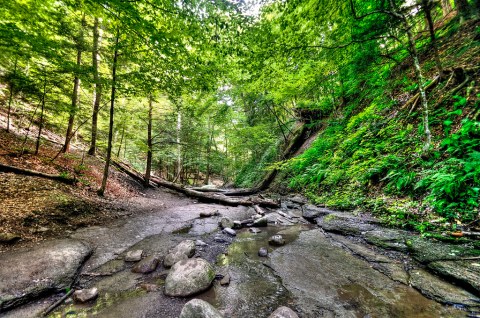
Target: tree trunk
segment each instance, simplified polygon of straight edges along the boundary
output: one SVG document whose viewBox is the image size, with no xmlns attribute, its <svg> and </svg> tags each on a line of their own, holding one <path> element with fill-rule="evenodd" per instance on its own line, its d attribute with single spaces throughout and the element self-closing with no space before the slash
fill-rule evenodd
<svg viewBox="0 0 480 318">
<path fill-rule="evenodd" d="M 438 74 L 441 79 L 444 75 L 444 73 L 443 69 L 439 55 L 437 46 L 436 42 L 435 29 L 432 16 L 431 11 L 433 4 L 434 3 L 430 0 L 422 0 L 422 5 L 426 20 L 430 36 L 431 43 L 432 52 L 433 50 L 434 59 L 438 73 Z"/>
<path fill-rule="evenodd" d="M 106 159 L 101 188 L 98 191 L 98 195 L 103 196 L 106 189 L 109 171 L 109 167 L 111 158 L 112 148 L 113 135 L 114 123 L 114 109 L 115 103 L 116 81 L 116 75 L 118 56 L 118 46 L 120 34 L 119 28 L 117 31 L 115 42 L 114 56 L 113 60 L 112 69 L 112 79 L 111 100 L 109 122 L 109 127 L 108 142 Z"/>
<path fill-rule="evenodd" d="M 174 177 L 174 181 L 176 181 L 180 177 L 182 169 L 182 153 L 181 138 L 182 120 L 182 116 L 180 106 L 179 104 L 177 107 L 177 125 L 176 129 L 177 129 L 176 133 L 177 133 L 176 139 L 177 145 L 177 167 L 176 176 Z"/>
<path fill-rule="evenodd" d="M 72 133 L 77 109 L 78 105 L 78 92 L 80 84 L 80 80 L 78 72 L 81 66 L 81 62 L 83 47 L 83 28 L 86 23 L 85 18 L 85 14 L 82 19 L 82 23 L 80 31 L 79 37 L 76 44 L 77 46 L 77 53 L 76 66 L 77 68 L 75 72 L 73 93 L 72 94 L 72 99 L 71 108 L 69 114 L 69 118 L 65 140 L 64 147 L 63 145 L 62 152 L 65 153 L 70 150 L 70 142 L 73 137 Z"/>
<path fill-rule="evenodd" d="M 13 101 L 14 89 L 15 91 L 14 82 L 16 77 L 18 62 L 18 56 L 16 56 L 15 61 L 14 68 L 13 77 L 10 84 L 10 88 L 8 105 L 7 114 L 7 124 L 6 131 L 7 133 L 10 132 L 10 122 L 11 110 L 11 106 Z"/>
<path fill-rule="evenodd" d="M 151 172 L 152 160 L 152 151 L 153 147 L 152 134 L 152 122 L 153 102 L 153 98 L 151 94 L 150 93 L 149 100 L 148 118 L 147 135 L 147 148 L 148 146 L 147 154 L 147 158 L 145 176 L 145 186 L 148 186 L 150 181 Z"/>
<path fill-rule="evenodd" d="M 45 104 L 46 92 L 47 78 L 45 74 L 44 81 L 43 92 L 42 96 L 41 107 L 40 120 L 39 125 L 37 138 L 36 142 L 35 155 L 38 155 L 39 152 L 40 142 L 43 126 L 44 120 L 44 114 Z"/>
<path fill-rule="evenodd" d="M 92 117 L 91 140 L 91 144 L 87 154 L 94 156 L 96 153 L 96 146 L 98 123 L 98 114 L 100 107 L 101 98 L 102 92 L 102 87 L 101 80 L 99 72 L 99 54 L 100 36 L 99 25 L 100 23 L 99 18 L 96 17 L 94 22 L 93 39 L 92 64 L 94 72 L 94 97 Z"/>
</svg>

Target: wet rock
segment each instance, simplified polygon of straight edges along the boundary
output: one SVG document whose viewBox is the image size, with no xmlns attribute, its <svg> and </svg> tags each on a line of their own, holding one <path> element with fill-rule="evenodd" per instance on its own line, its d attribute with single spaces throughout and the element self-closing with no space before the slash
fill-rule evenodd
<svg viewBox="0 0 480 318">
<path fill-rule="evenodd" d="M 414 258 L 420 262 L 427 263 L 442 260 L 458 260 L 463 257 L 478 256 L 474 248 L 466 245 L 460 245 L 437 242 L 419 237 L 409 237 L 405 242 L 412 253 Z"/>
<path fill-rule="evenodd" d="M 133 267 L 131 271 L 135 273 L 140 273 L 144 274 L 152 272 L 157 268 L 159 261 L 157 257 L 152 255 L 152 256 L 147 257 L 138 263 Z"/>
<path fill-rule="evenodd" d="M 275 246 L 281 246 L 285 245 L 285 239 L 280 235 L 274 235 L 270 237 L 268 241 L 269 244 Z"/>
<path fill-rule="evenodd" d="M 132 251 L 128 251 L 125 257 L 125 261 L 128 262 L 136 262 L 141 260 L 143 252 L 143 250 L 134 250 Z"/>
<path fill-rule="evenodd" d="M 236 231 L 232 229 L 227 227 L 228 228 L 223 229 L 223 232 L 231 236 L 236 236 Z"/>
<path fill-rule="evenodd" d="M 349 214 L 345 213 L 340 213 L 336 212 L 327 215 L 323 217 L 317 218 L 315 220 L 319 226 L 323 228 L 326 231 L 337 233 L 340 233 L 344 235 L 360 235 L 369 231 L 372 231 L 376 229 L 375 225 L 368 222 L 368 220 L 359 217 L 355 217 Z"/>
<path fill-rule="evenodd" d="M 310 204 L 309 204 L 302 206 L 303 212 L 302 216 L 306 219 L 309 220 L 313 220 L 316 218 L 332 213 L 333 211 L 324 208 L 320 208 Z"/>
<path fill-rule="evenodd" d="M 272 313 L 268 318 L 299 318 L 297 314 L 291 309 L 287 307 L 283 306 L 281 306 Z"/>
<path fill-rule="evenodd" d="M 207 246 L 208 244 L 201 240 L 196 240 L 195 243 L 196 246 L 203 247 Z"/>
<path fill-rule="evenodd" d="M 0 243 L 3 243 L 12 244 L 20 240 L 21 238 L 21 236 L 13 233 L 0 233 Z"/>
<path fill-rule="evenodd" d="M 480 260 L 476 260 L 450 261 L 438 261 L 430 263 L 426 266 L 434 271 L 439 274 L 445 277 L 450 277 L 450 280 L 455 280 L 473 288 L 480 294 Z"/>
<path fill-rule="evenodd" d="M 220 214 L 218 210 L 211 210 L 209 211 L 204 211 L 200 212 L 200 217 L 209 217 L 221 215 Z"/>
<path fill-rule="evenodd" d="M 222 286 L 226 286 L 229 285 L 231 278 L 229 274 L 226 274 L 220 281 L 220 285 Z"/>
<path fill-rule="evenodd" d="M 9 253 L 3 254 L 0 258 L 0 306 L 1 310 L 5 310 L 23 303 L 42 294 L 54 291 L 62 291 L 70 287 L 81 265 L 90 254 L 92 249 L 82 241 L 70 239 L 48 241 L 40 244 L 31 249 L 24 249 Z"/>
<path fill-rule="evenodd" d="M 228 241 L 225 238 L 220 235 L 216 235 L 214 238 L 214 241 L 218 243 L 225 243 Z"/>
<path fill-rule="evenodd" d="M 200 219 L 196 219 L 194 220 L 192 225 L 188 232 L 188 234 L 196 236 L 199 236 L 207 234 L 214 232 L 218 229 L 218 222 L 217 218 L 202 218 Z"/>
<path fill-rule="evenodd" d="M 94 287 L 95 288 L 77 290 L 73 293 L 72 298 L 77 302 L 84 303 L 92 300 L 97 298 L 98 296 L 98 289 Z"/>
<path fill-rule="evenodd" d="M 398 230 L 388 229 L 384 229 L 371 231 L 365 233 L 365 239 L 368 243 L 384 248 L 388 249 L 392 249 L 401 251 L 405 251 L 408 249 L 405 243 L 405 239 L 409 236 L 409 232 Z"/>
<path fill-rule="evenodd" d="M 263 257 L 267 257 L 268 255 L 268 249 L 265 247 L 261 247 L 258 252 L 258 256 Z"/>
<path fill-rule="evenodd" d="M 251 219 L 248 219 L 240 221 L 242 225 L 242 227 L 245 226 L 251 226 L 252 221 Z"/>
<path fill-rule="evenodd" d="M 223 318 L 221 314 L 214 307 L 208 303 L 202 300 L 198 299 L 193 299 L 185 304 L 180 314 L 179 318 Z"/>
<path fill-rule="evenodd" d="M 232 228 L 234 225 L 233 221 L 226 217 L 224 217 L 219 221 L 219 225 L 222 229 L 227 228 Z"/>
<path fill-rule="evenodd" d="M 253 221 L 252 226 L 257 227 L 264 227 L 268 225 L 268 218 L 265 216 L 263 216 Z"/>
<path fill-rule="evenodd" d="M 215 273 L 211 265 L 206 260 L 199 258 L 194 258 L 192 259 L 182 260 L 174 265 L 168 275 L 165 281 L 165 294 L 168 296 L 184 297 L 198 293 L 209 288 L 215 277 Z"/>
<path fill-rule="evenodd" d="M 259 229 L 254 227 L 250 227 L 252 228 L 249 228 L 249 232 L 254 233 L 252 234 L 257 234 L 263 232 Z"/>
<path fill-rule="evenodd" d="M 410 276 L 410 285 L 418 290 L 427 297 L 441 303 L 446 304 L 474 305 L 479 303 L 480 299 L 479 299 L 470 293 L 458 287 L 446 282 L 426 271 L 422 269 L 414 269 L 409 272 Z"/>
<path fill-rule="evenodd" d="M 243 226 L 241 221 L 236 220 L 234 221 L 233 222 L 233 229 L 241 229 Z"/>
<path fill-rule="evenodd" d="M 196 246 L 194 241 L 190 240 L 185 240 L 181 242 L 170 251 L 170 253 L 165 256 L 164 261 L 163 263 L 166 268 L 170 268 L 171 267 L 176 263 L 180 261 L 184 260 L 193 256 L 195 253 Z"/>
</svg>

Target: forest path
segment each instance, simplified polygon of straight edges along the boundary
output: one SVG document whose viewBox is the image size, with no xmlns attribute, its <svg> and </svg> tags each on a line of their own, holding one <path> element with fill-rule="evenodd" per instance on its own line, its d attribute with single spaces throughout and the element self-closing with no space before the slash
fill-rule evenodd
<svg viewBox="0 0 480 318">
<path fill-rule="evenodd" d="M 223 286 L 216 280 L 210 289 L 195 296 L 213 304 L 227 317 L 266 317 L 281 304 L 291 307 L 303 317 L 466 317 L 466 312 L 456 307 L 447 307 L 427 298 L 408 285 L 409 273 L 404 270 L 403 260 L 396 255 L 388 258 L 344 236 L 325 233 L 323 229 L 309 223 L 299 216 L 295 203 L 290 202 L 283 206 L 282 211 L 272 209 L 268 215 L 269 225 L 256 234 L 252 233 L 246 228 L 237 231 L 237 236 L 233 237 L 219 231 L 218 222 L 224 217 L 234 220 L 243 220 L 252 216 L 252 209 L 245 207 L 229 207 L 212 204 L 202 204 L 169 191 L 151 189 L 145 192 L 145 196 L 131 199 L 124 204 L 131 214 L 128 218 L 116 220 L 105 226 L 96 226 L 78 230 L 71 235 L 70 239 L 87 242 L 93 249 L 93 253 L 83 265 L 73 288 L 98 288 L 99 296 L 96 301 L 85 304 L 78 304 L 68 301 L 48 316 L 55 317 L 95 316 L 100 317 L 178 317 L 182 307 L 190 298 L 175 298 L 164 296 L 163 285 L 166 273 L 162 264 L 150 274 L 138 274 L 131 271 L 134 263 L 123 261 L 129 251 L 142 250 L 144 256 L 155 255 L 162 259 L 174 245 L 185 239 L 200 240 L 207 245 L 197 245 L 195 257 L 201 257 L 213 264 L 217 275 L 229 275 L 231 279 L 229 286 Z M 61 296 L 62 293 L 38 300 L 0 314 L 3 317 L 36 317 Z M 286 239 L 286 245 L 279 247 L 268 246 L 268 238 L 278 233 Z M 468 300 L 476 297 L 453 287 L 446 291 Z M 266 258 L 258 256 L 259 247 L 268 247 L 270 256 Z M 200 212 L 217 212 L 221 214 L 199 219 Z M 33 258 L 26 260 L 34 270 L 37 265 Z M 445 287 L 440 282 L 432 288 Z"/>
</svg>

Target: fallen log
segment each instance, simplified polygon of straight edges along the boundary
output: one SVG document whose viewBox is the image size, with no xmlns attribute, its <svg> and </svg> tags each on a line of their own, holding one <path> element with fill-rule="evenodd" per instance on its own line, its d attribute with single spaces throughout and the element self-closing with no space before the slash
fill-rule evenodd
<svg viewBox="0 0 480 318">
<path fill-rule="evenodd" d="M 253 207 L 256 212 L 261 215 L 265 215 L 265 211 L 259 206 L 258 205 L 254 205 Z"/>
<path fill-rule="evenodd" d="M 37 171 L 12 166 L 1 164 L 0 165 L 0 172 L 12 173 L 24 175 L 33 176 L 44 178 L 61 182 L 72 185 L 76 182 L 75 178 L 65 177 L 67 176 L 49 174 Z"/>
</svg>

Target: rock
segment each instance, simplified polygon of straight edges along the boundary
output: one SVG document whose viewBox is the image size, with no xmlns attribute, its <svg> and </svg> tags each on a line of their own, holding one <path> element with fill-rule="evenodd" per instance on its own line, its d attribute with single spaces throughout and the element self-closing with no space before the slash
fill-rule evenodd
<svg viewBox="0 0 480 318">
<path fill-rule="evenodd" d="M 457 260 L 463 257 L 471 257 L 478 256 L 478 250 L 466 245 L 454 244 L 450 244 L 441 242 L 437 242 L 416 236 L 412 236 L 406 239 L 406 244 L 411 251 L 415 259 L 422 263 L 427 263 L 436 261 Z"/>
<path fill-rule="evenodd" d="M 274 235 L 270 237 L 268 241 L 269 244 L 275 246 L 281 246 L 285 245 L 285 239 L 280 235 Z"/>
<path fill-rule="evenodd" d="M 155 284 L 143 283 L 138 286 L 142 289 L 143 289 L 148 292 L 154 292 L 158 290 L 159 289 L 157 285 Z"/>
<path fill-rule="evenodd" d="M 222 286 L 226 286 L 229 285 L 231 278 L 229 274 L 226 274 L 220 281 L 220 285 Z"/>
<path fill-rule="evenodd" d="M 173 266 L 175 263 L 188 259 L 188 256 L 181 252 L 175 251 L 175 252 L 167 254 L 164 259 L 163 264 L 165 268 L 169 268 Z"/>
<path fill-rule="evenodd" d="M 134 250 L 132 251 L 128 251 L 125 257 L 125 261 L 128 262 L 136 262 L 141 260 L 143 252 L 143 250 Z"/>
<path fill-rule="evenodd" d="M 199 219 L 195 219 L 193 222 L 191 227 L 188 232 L 189 235 L 197 236 L 201 236 L 207 234 L 212 233 L 218 230 L 218 222 L 217 218 L 201 218 Z"/>
<path fill-rule="evenodd" d="M 303 212 L 302 216 L 306 219 L 308 220 L 312 220 L 321 216 L 323 216 L 331 213 L 334 212 L 330 210 L 325 208 L 320 208 L 310 204 L 309 204 L 302 206 Z"/>
<path fill-rule="evenodd" d="M 253 222 L 252 226 L 257 227 L 264 227 L 268 225 L 268 218 L 264 216 L 265 217 L 261 217 L 253 221 Z"/>
<path fill-rule="evenodd" d="M 220 235 L 216 235 L 214 238 L 214 241 L 218 243 L 225 243 L 228 241 L 225 238 Z"/>
<path fill-rule="evenodd" d="M 267 257 L 268 255 L 268 249 L 265 247 L 261 247 L 258 252 L 258 256 L 263 257 Z"/>
<path fill-rule="evenodd" d="M 186 303 L 183 308 L 180 314 L 179 318 L 223 318 L 221 314 L 214 307 L 208 303 L 202 300 L 198 299 L 193 299 Z"/>
<path fill-rule="evenodd" d="M 204 211 L 200 212 L 200 217 L 208 217 L 217 216 L 219 215 L 219 211 L 217 210 L 213 211 L 213 210 L 209 211 Z"/>
<path fill-rule="evenodd" d="M 196 246 L 204 247 L 209 245 L 208 244 L 201 240 L 196 240 L 195 243 Z"/>
<path fill-rule="evenodd" d="M 455 304 L 466 305 L 466 306 L 478 304 L 479 299 L 467 291 L 444 281 L 422 269 L 414 269 L 409 272 L 410 276 L 410 285 L 429 298 L 441 303 L 450 305 L 451 304 Z"/>
<path fill-rule="evenodd" d="M 260 214 L 256 214 L 252 216 L 252 219 L 255 220 L 262 218 L 262 215 Z"/>
<path fill-rule="evenodd" d="M 191 240 L 185 240 L 181 242 L 173 249 L 176 252 L 180 252 L 186 255 L 190 258 L 191 257 L 195 254 L 195 248 L 196 250 L 195 242 Z"/>
<path fill-rule="evenodd" d="M 227 228 L 224 229 L 223 232 L 231 236 L 236 236 L 236 231 L 232 229 L 227 227 Z"/>
<path fill-rule="evenodd" d="M 157 268 L 159 261 L 159 259 L 155 256 L 149 256 L 138 263 L 133 267 L 131 271 L 135 273 L 140 273 L 144 274 L 152 272 Z"/>
<path fill-rule="evenodd" d="M 12 244 L 20 240 L 21 238 L 21 236 L 13 233 L 0 233 L 0 243 L 3 243 Z"/>
<path fill-rule="evenodd" d="M 365 233 L 365 239 L 368 243 L 384 248 L 397 250 L 402 251 L 406 251 L 407 247 L 405 243 L 405 240 L 409 233 L 405 231 L 389 229 L 385 229 L 370 231 Z"/>
<path fill-rule="evenodd" d="M 252 234 L 257 234 L 263 232 L 259 229 L 254 227 L 250 227 L 252 228 L 249 228 L 249 232 L 254 233 Z"/>
<path fill-rule="evenodd" d="M 288 199 L 291 201 L 298 204 L 304 204 L 308 202 L 307 199 L 299 195 L 296 195 Z"/>
<path fill-rule="evenodd" d="M 165 294 L 168 296 L 184 297 L 198 293 L 209 288 L 215 277 L 215 273 L 211 265 L 206 260 L 199 258 L 195 258 L 191 259 L 183 260 L 174 264 L 165 281 Z"/>
<path fill-rule="evenodd" d="M 232 228 L 234 225 L 233 221 L 226 217 L 224 217 L 219 221 L 219 225 L 222 229 L 227 228 Z"/>
<path fill-rule="evenodd" d="M 450 277 L 450 280 L 455 280 L 461 282 L 465 285 L 470 286 L 477 291 L 478 294 L 480 294 L 480 260 L 475 260 L 451 261 L 436 261 L 428 264 L 427 266 L 434 271 L 444 277 Z"/>
<path fill-rule="evenodd" d="M 236 220 L 234 221 L 233 222 L 233 229 L 241 229 L 243 226 L 241 221 Z"/>
<path fill-rule="evenodd" d="M 98 289 L 94 287 L 95 288 L 77 290 L 73 293 L 72 298 L 77 302 L 84 303 L 94 299 L 98 297 Z"/>
<path fill-rule="evenodd" d="M 354 217 L 353 215 L 341 212 L 335 212 L 319 218 L 315 219 L 316 223 L 326 231 L 343 234 L 344 235 L 360 235 L 369 231 L 376 230 L 376 226 L 370 223 L 369 224 L 370 220 L 359 217 Z"/>
<path fill-rule="evenodd" d="M 297 314 L 294 311 L 287 307 L 283 306 L 281 306 L 272 313 L 268 318 L 299 318 Z"/>
<path fill-rule="evenodd" d="M 77 274 L 79 269 L 87 257 L 91 254 L 92 250 L 88 245 L 81 241 L 70 239 L 48 241 L 44 242 L 30 249 L 23 249 L 5 254 L 0 255 L 0 310 L 2 311 L 26 302 L 43 294 L 50 292 L 63 291 L 71 286 Z"/>
</svg>

